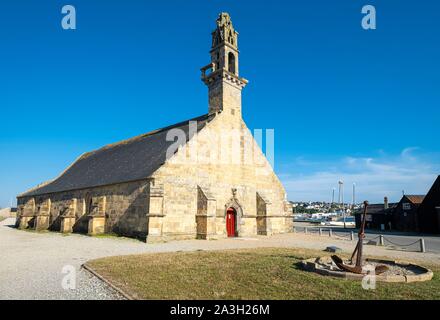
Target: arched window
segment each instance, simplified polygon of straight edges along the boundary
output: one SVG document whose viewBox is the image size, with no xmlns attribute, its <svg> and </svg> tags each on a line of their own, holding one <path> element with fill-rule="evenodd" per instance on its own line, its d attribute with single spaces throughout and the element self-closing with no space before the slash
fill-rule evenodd
<svg viewBox="0 0 440 320">
<path fill-rule="evenodd" d="M 235 74 L 236 73 L 235 66 L 235 56 L 231 51 L 228 55 L 228 71 Z"/>
</svg>

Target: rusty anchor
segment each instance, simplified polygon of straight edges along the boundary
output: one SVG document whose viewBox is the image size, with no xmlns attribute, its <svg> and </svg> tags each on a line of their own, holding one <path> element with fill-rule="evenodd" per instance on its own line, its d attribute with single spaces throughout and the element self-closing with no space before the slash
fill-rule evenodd
<svg viewBox="0 0 440 320">
<path fill-rule="evenodd" d="M 345 271 L 358 274 L 363 274 L 367 272 L 363 270 L 363 241 L 365 237 L 365 229 L 368 201 L 364 201 L 364 209 L 362 217 L 361 225 L 360 229 L 358 233 L 358 241 L 356 246 L 350 259 L 350 265 L 345 264 L 341 258 L 336 255 L 332 255 L 331 257 L 334 263 L 341 269 Z M 375 268 L 375 275 L 381 274 L 387 271 L 389 267 L 382 265 L 377 265 Z M 356 254 L 356 261 L 354 266 L 353 264 L 353 259 Z"/>
</svg>

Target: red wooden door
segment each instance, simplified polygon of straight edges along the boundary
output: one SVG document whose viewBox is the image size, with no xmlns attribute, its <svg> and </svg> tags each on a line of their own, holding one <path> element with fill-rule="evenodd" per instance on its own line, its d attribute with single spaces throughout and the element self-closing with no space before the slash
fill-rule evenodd
<svg viewBox="0 0 440 320">
<path fill-rule="evenodd" d="M 235 213 L 233 209 L 228 209 L 227 212 L 226 223 L 227 233 L 228 237 L 235 237 Z"/>
</svg>

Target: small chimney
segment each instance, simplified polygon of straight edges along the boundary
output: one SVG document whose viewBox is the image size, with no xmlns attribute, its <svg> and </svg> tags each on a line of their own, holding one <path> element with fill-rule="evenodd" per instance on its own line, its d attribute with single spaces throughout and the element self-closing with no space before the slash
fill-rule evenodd
<svg viewBox="0 0 440 320">
<path fill-rule="evenodd" d="M 389 207 L 388 202 L 388 198 L 386 197 L 384 197 L 384 210 L 388 209 Z"/>
</svg>

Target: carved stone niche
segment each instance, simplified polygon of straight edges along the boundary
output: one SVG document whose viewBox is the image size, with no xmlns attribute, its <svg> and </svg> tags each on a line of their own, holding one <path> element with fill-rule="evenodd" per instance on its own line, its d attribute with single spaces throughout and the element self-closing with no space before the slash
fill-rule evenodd
<svg viewBox="0 0 440 320">
<path fill-rule="evenodd" d="M 106 196 L 101 196 L 92 198 L 92 203 L 88 217 L 88 235 L 94 235 L 103 234 L 105 231 L 105 224 L 106 214 L 105 216 L 106 208 Z"/>
<path fill-rule="evenodd" d="M 198 186 L 197 191 L 197 212 L 196 216 L 197 234 L 197 239 L 213 239 L 216 235 L 216 199 L 208 189 Z"/>
<path fill-rule="evenodd" d="M 77 199 L 75 198 L 70 201 L 70 202 L 68 206 L 61 212 L 60 217 L 60 232 L 63 233 L 72 233 L 74 224 L 76 223 L 76 217 Z"/>
<path fill-rule="evenodd" d="M 16 227 L 20 229 L 25 229 L 29 228 L 32 221 L 34 220 L 35 216 L 35 212 L 36 208 L 35 204 L 35 200 L 36 199 L 32 198 L 28 200 L 27 200 L 25 204 L 20 206 L 19 207 L 16 224 Z"/>
<path fill-rule="evenodd" d="M 34 226 L 35 230 L 39 231 L 46 230 L 49 228 L 50 221 L 51 199 L 47 199 L 40 202 L 39 203 L 36 212 L 35 220 L 34 222 Z"/>
</svg>

